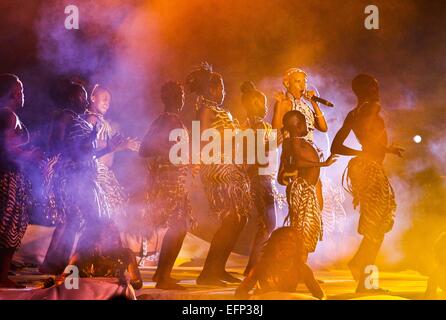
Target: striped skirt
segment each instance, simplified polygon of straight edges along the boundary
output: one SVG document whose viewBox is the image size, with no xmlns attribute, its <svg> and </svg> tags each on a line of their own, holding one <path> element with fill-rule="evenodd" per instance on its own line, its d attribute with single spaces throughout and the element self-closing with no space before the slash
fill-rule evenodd
<svg viewBox="0 0 446 320">
<path fill-rule="evenodd" d="M 275 203 L 274 182 L 271 176 L 266 175 L 250 174 L 249 176 L 250 180 L 251 194 L 253 201 L 255 207 L 259 216 L 259 230 L 267 235 L 267 224 L 266 220 L 268 219 L 267 215 L 270 208 L 274 207 Z"/>
<path fill-rule="evenodd" d="M 322 224 L 322 214 L 317 197 L 316 188 L 315 186 L 310 184 L 302 178 L 298 177 L 288 184 L 286 191 L 289 210 L 288 216 L 286 217 L 285 222 L 289 222 L 291 227 L 297 229 L 300 233 L 304 242 L 304 245 L 307 252 L 314 252 L 317 244 L 319 240 L 322 240 L 323 231 Z"/>
<path fill-rule="evenodd" d="M 235 214 L 240 217 L 249 217 L 252 207 L 252 200 L 250 192 L 250 184 L 248 176 L 244 167 L 230 164 L 208 165 L 202 165 L 200 169 L 200 174 L 201 178 L 211 211 L 221 220 L 231 214 Z"/>
<path fill-rule="evenodd" d="M 394 214 L 396 210 L 396 205 L 394 193 L 386 174 L 382 165 L 374 161 L 359 157 L 357 157 L 350 160 L 343 177 L 343 183 L 346 189 L 353 197 L 353 202 L 355 209 L 359 204 L 360 210 L 360 217 L 358 231 L 360 234 L 374 242 L 381 242 L 387 232 L 392 229 L 394 222 Z"/>
<path fill-rule="evenodd" d="M 121 221 L 126 218 L 127 212 L 126 214 L 127 197 L 122 186 L 121 186 L 114 173 L 110 168 L 99 160 L 97 163 L 98 174 L 97 175 L 97 182 L 100 186 L 107 200 L 105 204 L 108 208 L 108 212 L 111 214 L 110 218 L 114 219 L 116 222 Z"/>
<path fill-rule="evenodd" d="M 28 207 L 29 209 L 29 192 L 30 186 L 23 174 L 15 170 L 0 172 L 0 248 L 5 249 L 9 249 L 18 248 L 25 233 L 29 220 Z"/>
<path fill-rule="evenodd" d="M 177 225 L 186 221 L 189 227 L 193 228 L 195 223 L 192 213 L 189 195 L 186 186 L 186 178 L 189 170 L 187 166 L 167 164 L 158 164 L 154 163 L 149 166 L 148 175 L 148 181 L 146 199 L 145 220 L 150 227 L 163 228 Z"/>
</svg>

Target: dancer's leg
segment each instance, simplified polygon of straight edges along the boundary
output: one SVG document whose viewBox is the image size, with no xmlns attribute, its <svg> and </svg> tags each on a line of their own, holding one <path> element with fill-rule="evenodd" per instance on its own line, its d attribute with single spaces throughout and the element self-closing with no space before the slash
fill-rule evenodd
<svg viewBox="0 0 446 320">
<path fill-rule="evenodd" d="M 225 285 L 222 281 L 224 276 L 226 275 L 225 266 L 231 252 L 241 232 L 247 221 L 247 217 L 241 217 L 235 214 L 231 214 L 224 218 L 220 227 L 212 239 L 208 255 L 205 262 L 203 269 L 197 281 L 198 284 L 221 285 Z"/>
<path fill-rule="evenodd" d="M 180 251 L 185 237 L 187 232 L 187 228 L 185 220 L 177 225 L 169 227 L 164 237 L 162 245 L 160 252 L 160 257 L 157 270 L 153 278 L 157 283 L 157 288 L 166 289 L 180 289 L 181 287 L 174 282 L 170 276 L 173 267 L 176 259 Z"/>
</svg>

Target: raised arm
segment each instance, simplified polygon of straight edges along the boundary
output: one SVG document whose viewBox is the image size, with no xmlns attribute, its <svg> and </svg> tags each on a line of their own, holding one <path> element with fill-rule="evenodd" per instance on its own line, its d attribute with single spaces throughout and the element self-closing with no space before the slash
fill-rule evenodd
<svg viewBox="0 0 446 320">
<path fill-rule="evenodd" d="M 323 113 L 320 109 L 318 103 L 312 100 L 311 101 L 311 97 L 315 95 L 315 91 L 307 91 L 307 93 L 306 97 L 310 102 L 312 106 L 314 111 L 315 123 L 315 128 L 320 131 L 323 132 L 327 132 L 328 130 L 328 126 L 326 122 L 326 120 Z"/>
<path fill-rule="evenodd" d="M 311 102 L 314 110 L 315 124 L 315 128 L 320 131 L 323 132 L 327 132 L 328 130 L 328 126 L 324 115 L 320 109 L 318 104 L 316 102 L 312 101 Z"/>
<path fill-rule="evenodd" d="M 274 111 L 273 115 L 272 124 L 273 129 L 277 129 L 278 130 L 282 128 L 282 119 L 286 112 L 290 111 L 292 109 L 292 105 L 291 101 L 285 98 L 282 98 L 279 96 L 274 106 Z"/>
</svg>

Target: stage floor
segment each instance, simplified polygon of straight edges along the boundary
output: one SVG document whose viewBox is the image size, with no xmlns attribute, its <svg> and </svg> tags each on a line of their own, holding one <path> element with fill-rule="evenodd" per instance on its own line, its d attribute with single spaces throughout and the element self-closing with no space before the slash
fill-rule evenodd
<svg viewBox="0 0 446 320">
<path fill-rule="evenodd" d="M 379 295 L 355 294 L 355 284 L 347 270 L 332 270 L 330 271 L 316 271 L 315 274 L 327 296 L 329 300 L 348 300 L 352 299 L 369 300 L 379 300 L 424 299 L 424 293 L 426 288 L 427 278 L 414 271 L 394 272 L 380 272 L 379 286 L 391 291 L 389 295 Z M 200 267 L 175 267 L 172 276 L 177 279 L 181 279 L 180 284 L 186 287 L 186 290 L 170 291 L 155 289 L 155 283 L 150 280 L 156 267 L 142 267 L 141 270 L 144 282 L 144 287 L 134 293 L 138 300 L 216 300 L 233 300 L 236 285 L 229 285 L 223 288 L 196 285 L 195 280 L 201 269 Z M 35 299 L 41 296 L 38 291 L 50 289 L 41 289 L 42 282 L 49 276 L 37 274 L 36 269 L 27 268 L 22 270 L 17 270 L 17 275 L 10 278 L 28 287 L 23 290 L 35 292 L 31 295 Z M 107 296 L 101 291 L 107 290 L 117 291 L 118 284 L 111 288 L 109 283 L 105 288 L 104 279 L 88 279 L 89 295 L 78 291 L 79 299 L 103 299 Z M 296 293 L 274 293 L 258 296 L 253 296 L 252 299 L 265 300 L 271 299 L 292 300 L 310 300 L 314 299 L 301 283 Z M 0 299 L 21 299 L 20 289 L 16 291 L 17 297 L 9 289 L 6 296 L 1 294 L 5 293 L 4 289 L 0 289 Z M 228 269 L 236 276 L 241 278 L 243 269 L 235 267 Z M 78 299 L 74 292 L 60 297 L 71 299 Z M 446 294 L 439 290 L 438 299 L 446 299 Z M 92 288 L 98 293 L 91 294 Z M 22 295 L 26 300 L 28 295 Z M 114 282 L 111 278 L 107 282 Z"/>
<path fill-rule="evenodd" d="M 180 283 L 185 286 L 188 290 L 176 291 L 168 291 L 156 289 L 151 279 L 155 268 L 149 258 L 142 265 L 141 270 L 144 282 L 144 287 L 135 293 L 138 299 L 233 299 L 236 286 L 232 285 L 222 288 L 197 286 L 195 280 L 201 269 L 209 247 L 208 243 L 188 233 L 176 263 L 172 276 L 177 279 L 182 279 Z M 329 299 L 423 299 L 428 278 L 414 271 L 396 271 L 380 270 L 379 286 L 390 291 L 391 295 L 361 295 L 355 294 L 355 284 L 348 270 L 343 267 L 345 263 L 331 269 L 321 269 L 315 268 L 316 277 L 323 282 L 321 285 Z M 110 279 L 94 279 L 82 280 L 87 283 L 87 287 L 95 289 L 87 295 L 81 293 L 66 292 L 62 295 L 51 295 L 51 290 L 38 288 L 42 286 L 42 281 L 50 276 L 38 274 L 36 267 L 16 270 L 17 275 L 10 278 L 27 286 L 28 295 L 19 292 L 15 293 L 0 289 L 0 299 L 11 298 L 20 299 L 27 297 L 31 299 L 46 296 L 54 298 L 81 299 L 96 299 L 107 298 L 107 293 L 112 294 L 120 287 Z M 20 250 L 14 257 L 19 265 L 27 264 L 38 265 L 42 262 L 51 239 L 52 229 L 38 226 L 29 226 Z M 277 293 L 252 298 L 265 299 L 313 299 L 302 283 L 295 294 L 283 293 Z M 227 268 L 236 276 L 242 278 L 243 269 L 247 262 L 248 257 L 232 253 L 228 261 Z M 438 299 L 446 299 L 446 294 L 439 291 Z M 39 290 L 49 290 L 47 295 Z M 54 291 L 62 288 L 53 287 Z"/>
<path fill-rule="evenodd" d="M 427 281 L 427 277 L 422 276 L 416 272 L 409 271 L 401 272 L 380 272 L 379 286 L 390 291 L 390 295 L 377 295 L 355 294 L 355 283 L 347 270 L 333 270 L 331 271 L 325 271 L 315 272 L 317 279 L 323 282 L 321 286 L 330 300 L 361 299 L 384 299 L 388 300 L 403 299 L 423 299 Z M 179 267 L 175 268 L 172 276 L 177 279 L 184 279 L 179 283 L 183 285 L 188 289 L 183 291 L 169 291 L 154 289 L 155 283 L 150 281 L 155 268 L 142 268 L 143 277 L 145 280 L 143 289 L 136 291 L 137 299 L 234 299 L 235 285 L 230 285 L 225 288 L 205 287 L 196 285 L 195 280 L 201 268 L 187 267 L 189 268 Z M 266 295 L 252 297 L 256 299 L 313 299 L 309 294 L 303 284 L 300 284 L 296 294 L 284 293 L 274 293 Z M 242 269 L 235 268 L 230 270 L 235 275 L 241 277 Z M 446 299 L 445 295 L 439 294 L 437 298 Z"/>
</svg>

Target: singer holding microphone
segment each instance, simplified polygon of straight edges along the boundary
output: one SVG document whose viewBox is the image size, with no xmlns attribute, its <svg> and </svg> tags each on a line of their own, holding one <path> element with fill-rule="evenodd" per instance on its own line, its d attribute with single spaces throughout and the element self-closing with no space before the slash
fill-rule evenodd
<svg viewBox="0 0 446 320">
<path fill-rule="evenodd" d="M 296 68 L 290 68 L 285 74 L 283 81 L 286 91 L 285 93 L 281 93 L 276 96 L 277 101 L 274 109 L 274 113 L 272 123 L 273 129 L 282 129 L 282 117 L 289 111 L 296 110 L 304 114 L 306 119 L 308 130 L 308 134 L 304 138 L 313 143 L 313 132 L 315 129 L 322 132 L 327 132 L 328 128 L 324 115 L 316 101 L 326 101 L 315 96 L 315 92 L 311 90 L 307 90 L 307 75 L 303 70 Z M 333 106 L 332 104 L 328 106 Z"/>
<path fill-rule="evenodd" d="M 302 113 L 305 117 L 308 130 L 308 134 L 303 138 L 314 146 L 322 158 L 322 151 L 314 145 L 314 137 L 313 133 L 315 129 L 321 132 L 327 132 L 328 128 L 324 115 L 316 101 L 315 92 L 307 90 L 307 73 L 299 68 L 291 68 L 285 74 L 283 80 L 283 84 L 286 90 L 285 93 L 281 92 L 276 95 L 277 100 L 274 109 L 272 124 L 273 129 L 278 129 L 278 143 L 281 144 L 290 135 L 282 129 L 282 117 L 289 111 L 296 110 Z M 277 182 L 282 185 L 288 185 L 288 175 L 286 171 L 291 164 L 286 161 L 288 159 L 283 159 L 283 151 L 282 153 Z M 317 186 L 318 193 L 322 198 L 322 185 L 320 181 Z M 332 107 L 334 105 L 320 98 L 319 99 Z M 323 203 L 320 204 L 322 209 Z"/>
<path fill-rule="evenodd" d="M 328 127 L 323 113 L 320 109 L 318 102 L 333 108 L 333 104 L 316 96 L 314 91 L 307 90 L 307 75 L 303 70 L 296 68 L 291 68 L 285 74 L 283 81 L 286 91 L 276 96 L 277 101 L 275 105 L 272 125 L 274 129 L 278 129 L 278 142 L 283 144 L 281 158 L 277 180 L 279 184 L 287 186 L 287 194 L 294 195 L 297 202 L 303 204 L 308 203 L 308 194 L 305 192 L 298 192 L 294 182 L 299 176 L 295 168 L 295 163 L 289 156 L 290 152 L 293 148 L 295 137 L 291 137 L 289 133 L 282 128 L 282 120 L 285 114 L 292 110 L 298 111 L 305 116 L 307 128 L 307 134 L 301 138 L 313 146 L 313 148 L 322 163 L 324 159 L 321 149 L 314 144 L 313 137 L 314 130 L 327 133 Z M 322 239 L 323 230 L 322 225 L 323 200 L 322 183 L 320 177 L 314 186 L 318 207 L 317 211 L 320 216 L 318 220 L 321 226 L 308 229 L 312 235 L 307 233 L 307 236 Z M 296 219 L 303 221 L 307 212 L 299 211 L 303 216 Z M 316 234 L 318 229 L 321 234 Z M 293 208 L 289 207 L 292 213 Z M 302 169 L 304 172 L 308 169 Z"/>
</svg>

